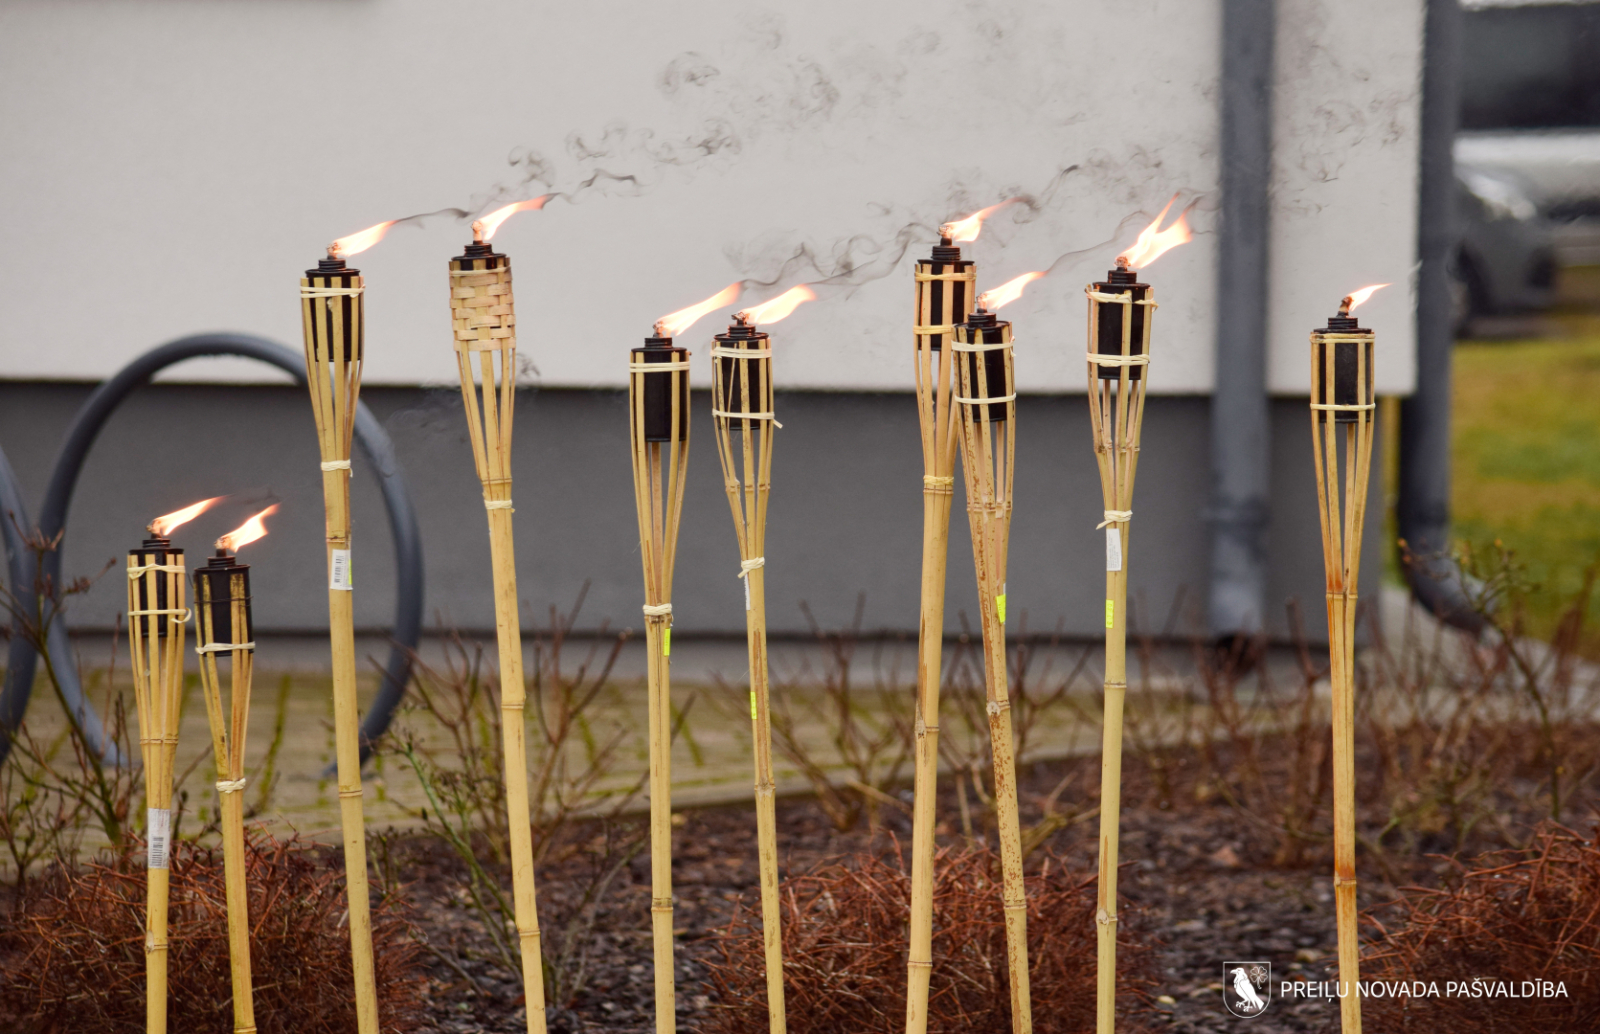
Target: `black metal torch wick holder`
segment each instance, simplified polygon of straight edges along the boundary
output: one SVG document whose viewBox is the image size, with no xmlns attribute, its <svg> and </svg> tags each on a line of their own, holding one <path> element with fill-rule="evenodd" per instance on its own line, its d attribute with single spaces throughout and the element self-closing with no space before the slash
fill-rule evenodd
<svg viewBox="0 0 1600 1034">
<path fill-rule="evenodd" d="M 1334 407 L 1335 423 L 1355 423 L 1361 420 L 1362 411 L 1371 409 L 1374 404 L 1373 372 L 1375 335 L 1371 330 L 1359 326 L 1358 319 L 1347 314 L 1350 299 L 1346 297 L 1337 315 L 1328 318 L 1327 326 L 1311 331 L 1312 343 L 1313 380 L 1316 396 L 1312 403 Z M 1330 397 L 1327 387 L 1328 350 L 1331 346 L 1333 363 L 1333 389 Z"/>
<path fill-rule="evenodd" d="M 248 565 L 240 564 L 230 550 L 219 548 L 207 565 L 193 572 L 195 592 L 196 635 L 201 647 L 217 644 L 241 644 L 253 642 L 253 626 Z M 243 629 L 234 628 L 234 605 L 242 601 Z"/>
<path fill-rule="evenodd" d="M 686 370 L 678 378 L 678 426 L 676 440 L 672 434 L 673 404 L 672 392 L 673 370 L 656 373 L 644 373 L 642 397 L 644 436 L 646 442 L 682 441 L 688 437 L 689 393 L 689 379 Z M 666 364 L 687 362 L 688 350 L 674 345 L 672 337 L 658 335 L 647 336 L 642 347 L 630 350 L 635 364 Z"/>
<path fill-rule="evenodd" d="M 716 400 L 716 408 L 726 413 L 764 413 L 765 388 L 763 370 L 764 364 L 758 360 L 742 361 L 734 356 L 713 354 L 713 362 L 720 364 L 718 373 L 723 395 Z M 744 313 L 737 313 L 726 333 L 715 335 L 716 349 L 758 352 L 770 349 L 770 336 L 748 323 Z M 761 419 L 729 419 L 728 427 L 732 430 L 759 431 Z M 748 400 L 753 409 L 746 406 L 743 379 L 747 374 L 749 379 Z"/>
<path fill-rule="evenodd" d="M 982 351 L 962 351 L 956 358 L 966 364 L 966 381 L 975 399 L 1000 399 L 987 405 L 990 422 L 1005 421 L 1007 414 L 1007 396 L 1011 394 L 1008 388 L 1006 370 L 1006 350 L 1001 347 Z M 957 325 L 956 343 L 970 345 L 991 344 L 996 345 L 1009 343 L 1011 323 L 980 307 L 968 315 L 965 321 Z M 983 363 L 983 378 L 978 377 L 979 362 Z"/>
<path fill-rule="evenodd" d="M 940 243 L 933 247 L 929 258 L 916 261 L 916 272 L 919 288 L 917 325 L 928 327 L 953 326 L 965 320 L 974 303 L 972 278 L 956 279 L 954 275 L 971 273 L 974 261 L 963 259 L 960 247 L 954 244 L 948 235 L 941 235 Z M 946 335 L 939 333 L 927 334 L 929 348 L 934 351 L 941 350 Z"/>
<path fill-rule="evenodd" d="M 331 342 L 335 340 L 334 321 L 339 320 L 345 363 L 362 359 L 363 329 L 360 325 L 359 300 L 355 304 L 348 304 L 311 307 L 312 312 L 320 315 L 312 317 L 323 322 L 313 339 L 319 342 Z M 345 259 L 330 250 L 330 255 L 319 260 L 317 268 L 304 271 L 310 288 L 352 288 L 357 287 L 361 273 L 359 269 L 347 266 Z"/>
<path fill-rule="evenodd" d="M 1097 317 L 1098 337 L 1095 348 L 1100 355 L 1121 356 L 1123 352 L 1123 319 L 1125 309 L 1130 309 L 1132 326 L 1129 354 L 1136 357 L 1145 353 L 1147 310 L 1149 306 L 1137 304 L 1148 297 L 1151 285 L 1139 282 L 1137 274 L 1127 266 L 1126 260 L 1119 258 L 1116 267 L 1108 272 L 1107 280 L 1093 283 L 1094 291 L 1103 294 L 1131 294 L 1135 303 L 1130 306 L 1114 302 L 1093 301 L 1098 307 Z M 1121 371 L 1119 365 L 1098 365 L 1098 377 L 1103 380 L 1119 380 Z M 1143 368 L 1142 364 L 1130 364 L 1127 369 L 1130 382 L 1142 379 Z"/>
<path fill-rule="evenodd" d="M 148 582 L 143 576 L 134 580 L 135 610 L 145 613 L 133 620 L 137 622 L 136 628 L 131 628 L 130 633 L 148 637 L 154 620 L 157 635 L 164 638 L 171 634 L 173 623 L 168 620 L 167 610 L 172 609 L 168 588 L 168 579 L 162 571 L 155 580 L 155 599 L 151 601 Z M 163 566 L 181 564 L 184 551 L 171 545 L 171 538 L 154 535 L 143 540 L 140 547 L 129 551 L 129 556 L 136 559 L 138 568 L 152 565 Z"/>
</svg>

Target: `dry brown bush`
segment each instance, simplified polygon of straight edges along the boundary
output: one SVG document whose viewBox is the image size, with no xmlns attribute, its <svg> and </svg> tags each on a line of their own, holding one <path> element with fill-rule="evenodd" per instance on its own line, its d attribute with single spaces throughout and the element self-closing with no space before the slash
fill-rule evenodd
<svg viewBox="0 0 1600 1034">
<path fill-rule="evenodd" d="M 898 1033 L 904 1024 L 909 877 L 897 858 L 866 855 L 831 862 L 784 882 L 782 890 L 786 1009 L 790 1034 Z M 941 852 L 936 867 L 930 1029 L 977 1034 L 1007 1034 L 1011 1031 L 1005 939 L 996 853 L 984 846 Z M 1095 1013 L 1095 895 L 1092 876 L 1073 873 L 1048 857 L 1028 879 L 1028 933 L 1034 1030 L 1043 1034 L 1093 1029 Z M 735 1034 L 765 1028 L 768 1018 L 759 916 L 741 911 L 719 943 L 721 962 L 710 962 L 713 1011 L 702 1029 L 709 1034 Z M 1139 937 L 1133 909 L 1124 910 L 1118 961 L 1120 1030 L 1136 1031 L 1147 1012 L 1155 955 L 1151 945 Z"/>
<path fill-rule="evenodd" d="M 1477 858 L 1477 866 L 1444 889 L 1410 888 L 1394 906 L 1399 918 L 1386 924 L 1374 919 L 1383 937 L 1364 965 L 1364 980 L 1437 982 L 1442 993 L 1448 981 L 1508 981 L 1520 991 L 1525 980 L 1564 984 L 1565 996 L 1533 997 L 1440 996 L 1436 997 L 1369 998 L 1362 1004 L 1375 1029 L 1404 1032 L 1462 1031 L 1569 1034 L 1600 1029 L 1600 843 L 1557 825 L 1542 827 L 1528 850 L 1496 852 Z"/>
<path fill-rule="evenodd" d="M 96 862 L 77 868 L 57 867 L 30 884 L 4 938 L 8 957 L 1 971 L 0 1020 L 11 1030 L 95 1034 L 143 1030 L 145 1022 L 145 847 L 139 843 L 111 862 Z M 254 835 L 246 839 L 255 1009 L 260 1034 L 342 1034 L 356 1028 L 343 876 L 337 862 L 306 843 Z M 231 1030 L 233 1024 L 222 853 L 181 840 L 174 846 L 170 883 L 169 1028 L 175 1031 Z M 402 1034 L 419 1028 L 424 979 L 417 966 L 418 948 L 402 900 L 391 894 L 373 908 L 376 979 L 384 1034 Z"/>
</svg>

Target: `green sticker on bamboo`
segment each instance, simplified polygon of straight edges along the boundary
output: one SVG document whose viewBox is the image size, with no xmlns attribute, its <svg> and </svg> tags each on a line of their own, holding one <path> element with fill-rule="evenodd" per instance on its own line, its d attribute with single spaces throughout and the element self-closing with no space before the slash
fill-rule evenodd
<svg viewBox="0 0 1600 1034">
<path fill-rule="evenodd" d="M 662 630 L 662 656 L 670 656 L 671 636 L 671 629 L 669 625 Z"/>
<path fill-rule="evenodd" d="M 1115 606 L 1113 600 L 1107 599 L 1105 602 L 1105 626 L 1108 630 L 1114 627 L 1114 622 Z"/>
<path fill-rule="evenodd" d="M 1006 595 L 1003 593 L 996 596 L 996 609 L 997 619 L 999 623 L 1004 624 L 1006 620 Z"/>
<path fill-rule="evenodd" d="M 756 692 L 752 689 L 750 692 L 750 713 L 752 721 L 757 719 L 757 699 Z"/>
</svg>

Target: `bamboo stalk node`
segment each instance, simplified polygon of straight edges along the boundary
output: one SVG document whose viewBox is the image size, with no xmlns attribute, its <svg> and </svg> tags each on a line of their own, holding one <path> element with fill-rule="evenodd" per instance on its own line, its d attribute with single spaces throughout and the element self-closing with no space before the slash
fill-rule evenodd
<svg viewBox="0 0 1600 1034">
<path fill-rule="evenodd" d="M 320 469 L 326 472 L 330 472 L 340 470 L 352 470 L 352 465 L 349 459 L 325 461 L 320 463 Z"/>
<path fill-rule="evenodd" d="M 1359 880 L 1354 876 L 1345 876 L 1336 874 L 1334 878 L 1334 883 L 1335 887 L 1348 886 L 1353 887 L 1357 886 Z"/>
<path fill-rule="evenodd" d="M 145 952 L 147 955 L 159 952 L 164 952 L 168 950 L 168 943 L 164 940 L 158 940 L 153 932 L 147 932 L 145 944 Z"/>
<path fill-rule="evenodd" d="M 907 964 L 909 967 L 931 969 L 933 968 L 933 964 L 931 961 L 909 960 Z"/>
<path fill-rule="evenodd" d="M 741 561 L 741 571 L 737 577 L 746 579 L 750 572 L 764 567 L 765 562 L 764 557 L 759 556 L 748 560 Z"/>
<path fill-rule="evenodd" d="M 986 705 L 986 711 L 991 717 L 1000 715 L 1004 711 L 1009 710 L 1011 705 L 1009 699 L 995 701 L 997 700 L 989 700 Z"/>
<path fill-rule="evenodd" d="M 1118 918 L 1116 914 L 1110 913 L 1102 908 L 1097 912 L 1096 921 L 1098 924 L 1107 926 L 1115 924 Z"/>
<path fill-rule="evenodd" d="M 361 798 L 364 794 L 364 788 L 359 786 L 354 788 L 350 788 L 340 787 L 338 795 L 341 799 L 348 798 Z"/>
<path fill-rule="evenodd" d="M 243 777 L 237 779 L 216 781 L 215 786 L 219 794 L 236 793 L 242 792 L 246 787 L 247 779 Z"/>
</svg>

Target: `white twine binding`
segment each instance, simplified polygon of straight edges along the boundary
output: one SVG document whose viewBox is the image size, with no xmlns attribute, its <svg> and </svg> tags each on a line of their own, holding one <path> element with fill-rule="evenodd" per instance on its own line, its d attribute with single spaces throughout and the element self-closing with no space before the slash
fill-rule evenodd
<svg viewBox="0 0 1600 1034">
<path fill-rule="evenodd" d="M 256 644 L 251 641 L 246 643 L 214 643 L 209 645 L 196 647 L 195 652 L 200 655 L 237 650 L 254 650 Z"/>
<path fill-rule="evenodd" d="M 241 792 L 246 788 L 247 779 L 243 777 L 235 780 L 220 780 L 215 783 L 216 788 L 219 793 L 224 794 L 237 792 Z"/>
<path fill-rule="evenodd" d="M 352 470 L 351 462 L 348 458 L 343 460 L 324 461 L 320 463 L 320 469 L 325 472 L 341 470 Z"/>
<path fill-rule="evenodd" d="M 1112 524 L 1131 522 L 1132 510 L 1104 510 L 1103 514 L 1105 519 L 1096 526 L 1096 531 Z"/>
<path fill-rule="evenodd" d="M 671 616 L 673 609 L 671 603 L 657 605 L 651 605 L 647 604 L 643 606 L 643 612 L 646 617 L 660 617 Z"/>
<path fill-rule="evenodd" d="M 750 572 L 757 569 L 763 568 L 765 563 L 764 557 L 757 557 L 750 560 L 741 561 L 741 570 L 737 577 L 746 579 Z"/>
<path fill-rule="evenodd" d="M 494 510 L 505 509 L 514 511 L 513 500 L 491 500 L 485 499 L 484 504 L 486 510 Z"/>
<path fill-rule="evenodd" d="M 353 287 L 318 287 L 306 285 L 301 285 L 301 295 L 303 299 L 318 298 L 328 298 L 346 296 L 360 296 L 364 291 L 364 284 Z"/>
<path fill-rule="evenodd" d="M 161 565 L 152 563 L 141 567 L 129 568 L 128 572 L 130 579 L 136 579 L 150 572 L 167 572 L 183 574 L 186 569 L 180 565 Z"/>
</svg>

